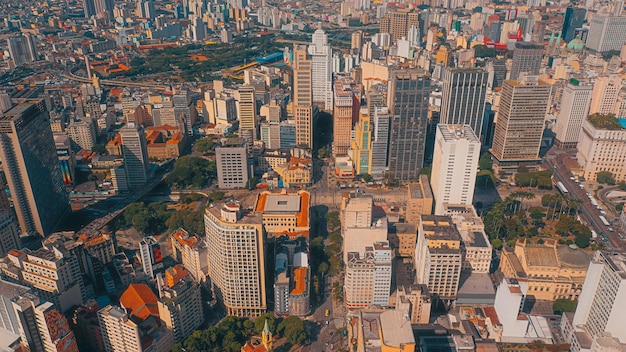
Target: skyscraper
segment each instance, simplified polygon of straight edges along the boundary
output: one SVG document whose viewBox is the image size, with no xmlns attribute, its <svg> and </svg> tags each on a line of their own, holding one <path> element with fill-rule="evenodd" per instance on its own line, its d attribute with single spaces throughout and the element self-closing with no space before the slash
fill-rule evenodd
<svg viewBox="0 0 626 352">
<path fill-rule="evenodd" d="M 586 8 L 579 8 L 569 7 L 566 9 L 564 21 L 562 29 L 562 37 L 565 42 L 569 42 L 575 38 L 575 30 L 582 27 L 585 20 L 586 14 Z"/>
<path fill-rule="evenodd" d="M 373 116 L 370 120 L 371 132 L 371 150 L 370 175 L 376 178 L 382 178 L 386 169 L 387 163 L 389 140 L 390 116 L 388 108 L 384 107 L 375 107 Z"/>
<path fill-rule="evenodd" d="M 595 53 L 602 53 L 608 51 L 615 50 L 619 51 L 626 40 L 623 33 L 626 33 L 626 16 L 620 16 L 618 17 L 611 14 L 597 14 L 592 17 L 589 33 L 586 43 L 586 47 L 591 51 Z"/>
<path fill-rule="evenodd" d="M 140 257 L 144 273 L 151 279 L 154 279 L 157 273 L 162 272 L 164 267 L 162 253 L 160 245 L 158 241 L 152 236 L 144 237 L 139 244 L 140 253 Z"/>
<path fill-rule="evenodd" d="M 115 19 L 114 18 L 114 11 L 113 13 L 114 5 L 114 1 L 112 0 L 93 0 L 94 2 L 95 14 L 100 18 L 105 18 L 111 20 Z"/>
<path fill-rule="evenodd" d="M 69 210 L 68 196 L 65 189 L 54 142 L 48 119 L 48 114 L 43 100 L 27 100 L 7 111 L 4 116 L 0 118 L 0 157 L 19 224 L 23 234 L 37 234 L 45 236 L 51 233 Z"/>
<path fill-rule="evenodd" d="M 529 42 L 517 42 L 514 49 L 512 65 L 509 80 L 518 80 L 521 73 L 526 73 L 529 75 L 538 75 L 541 67 L 544 49 L 543 45 Z"/>
<path fill-rule="evenodd" d="M 344 287 L 345 304 L 349 308 L 364 308 L 374 305 L 384 307 L 389 305 L 389 301 L 392 273 L 392 251 L 387 241 L 381 241 L 365 247 L 365 253 L 363 257 L 357 252 L 352 252 L 348 253 L 348 261 L 346 264 L 346 271 Z"/>
<path fill-rule="evenodd" d="M 256 103 L 254 94 L 256 90 L 251 86 L 243 86 L 238 89 L 239 95 L 238 107 L 239 121 L 240 122 L 239 126 L 240 136 L 247 139 L 248 143 L 252 144 L 256 134 Z"/>
<path fill-rule="evenodd" d="M 444 209 L 444 204 L 455 204 L 472 205 L 473 196 L 480 152 L 480 142 L 469 125 L 454 125 L 438 124 L 436 133 L 431 180 L 431 184 L 435 202 L 435 215 L 443 215 Z"/>
<path fill-rule="evenodd" d="M 589 114 L 593 114 L 597 113 L 604 114 L 609 114 L 613 113 L 622 85 L 622 80 L 620 75 L 614 74 L 610 74 L 612 75 L 597 77 L 594 83 L 591 100 L 591 104 L 589 108 Z"/>
<path fill-rule="evenodd" d="M 137 126 L 133 123 L 130 123 L 120 130 L 122 149 L 122 153 L 129 186 L 133 188 L 141 187 L 146 183 L 149 170 L 149 162 L 147 150 L 147 143 L 143 128 L 141 126 Z"/>
<path fill-rule="evenodd" d="M 347 155 L 349 147 L 350 149 L 354 109 L 353 105 L 355 99 L 354 94 L 349 84 L 345 85 L 342 81 L 338 80 L 335 84 L 333 118 L 333 140 L 332 151 L 334 156 L 341 155 Z"/>
<path fill-rule="evenodd" d="M 83 0 L 83 4 L 84 14 L 85 18 L 92 18 L 90 17 L 96 14 L 95 4 L 95 0 Z"/>
<path fill-rule="evenodd" d="M 312 72 L 312 61 L 307 55 L 306 47 L 300 46 L 294 48 L 294 75 L 293 112 L 296 124 L 296 145 L 311 149 L 313 146 L 312 129 L 313 117 Z"/>
<path fill-rule="evenodd" d="M 581 84 L 576 80 L 570 80 L 564 90 L 560 106 L 561 109 L 556 122 L 556 139 L 555 144 L 561 148 L 575 148 L 581 131 L 583 122 L 588 117 L 593 90 L 591 85 L 585 84 Z"/>
<path fill-rule="evenodd" d="M 261 214 L 243 215 L 240 203 L 233 201 L 229 201 L 206 209 L 204 218 L 206 239 L 209 259 L 209 275 L 217 297 L 224 305 L 226 309 L 226 314 L 244 317 L 254 317 L 264 313 L 267 309 L 266 296 L 264 241 L 263 222 Z"/>
<path fill-rule="evenodd" d="M 597 251 L 591 261 L 574 316 L 563 318 L 562 330 L 565 341 L 572 344 L 571 351 L 577 352 L 582 350 L 581 343 L 590 342 L 608 333 L 622 344 L 626 344 L 626 330 L 623 323 L 623 313 L 626 306 L 626 257 L 622 254 L 615 252 Z"/>
<path fill-rule="evenodd" d="M 416 179 L 420 169 L 423 165 L 428 115 L 428 100 L 431 82 L 430 76 L 426 71 L 419 69 L 391 71 L 388 86 L 388 105 L 391 116 L 391 126 L 388 165 L 390 177 L 400 180 L 409 180 Z"/>
<path fill-rule="evenodd" d="M 481 140 L 484 116 L 486 91 L 488 78 L 488 72 L 479 68 L 445 68 L 443 76 L 443 92 L 440 119 L 440 123 L 445 124 L 452 124 L 469 125 L 473 130 L 476 136 Z"/>
<path fill-rule="evenodd" d="M 312 36 L 312 45 L 308 46 L 308 51 L 311 58 L 312 66 L 312 95 L 313 103 L 317 105 L 323 110 L 330 110 L 333 106 L 333 94 L 332 90 L 333 86 L 332 73 L 332 50 L 328 42 L 327 36 L 322 28 L 320 22 L 320 27 L 316 30 Z"/>
<path fill-rule="evenodd" d="M 245 187 L 250 176 L 247 153 L 247 143 L 245 139 L 241 138 L 223 138 L 219 146 L 215 148 L 217 166 L 218 184 L 220 189 L 224 189 L 241 188 Z"/>
<path fill-rule="evenodd" d="M 538 155 L 545 123 L 544 123 L 552 88 L 549 84 L 539 80 L 537 76 L 523 76 L 521 81 L 507 80 L 503 84 L 497 123 L 491 152 L 496 159 L 494 165 L 499 170 L 510 168 L 516 169 L 521 163 L 537 163 L 540 159 Z"/>
<path fill-rule="evenodd" d="M 10 37 L 7 39 L 7 43 L 9 51 L 10 56 L 15 66 L 18 66 L 31 63 L 37 60 L 37 52 L 34 44 L 32 35 L 28 34 L 22 34 L 24 35 Z"/>
<path fill-rule="evenodd" d="M 394 43 L 401 38 L 406 37 L 411 27 L 419 28 L 420 24 L 418 12 L 413 12 L 408 9 L 402 9 L 400 10 L 387 12 L 380 22 L 380 33 L 389 33 Z M 424 33 L 427 32 L 423 30 L 420 32 Z"/>
</svg>

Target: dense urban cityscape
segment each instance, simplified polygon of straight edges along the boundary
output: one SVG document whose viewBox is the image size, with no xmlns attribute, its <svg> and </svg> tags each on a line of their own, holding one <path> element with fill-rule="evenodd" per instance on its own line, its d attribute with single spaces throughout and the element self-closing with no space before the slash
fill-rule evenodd
<svg viewBox="0 0 626 352">
<path fill-rule="evenodd" d="M 531 351 L 626 352 L 626 260 L 626 18 L 623 0 L 506 1 L 494 0 L 335 0 L 329 1 L 247 0 L 1 0 L 0 9 L 0 351 L 35 352 L 266 352 L 270 351 L 429 352 L 437 351 L 516 352 Z"/>
</svg>

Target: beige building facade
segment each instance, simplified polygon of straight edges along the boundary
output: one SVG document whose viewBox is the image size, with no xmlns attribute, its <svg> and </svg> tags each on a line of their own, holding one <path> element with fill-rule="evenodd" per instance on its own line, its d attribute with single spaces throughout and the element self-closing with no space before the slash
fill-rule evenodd
<svg viewBox="0 0 626 352">
<path fill-rule="evenodd" d="M 626 181 L 626 129 L 623 128 L 610 130 L 597 127 L 587 119 L 584 120 L 577 148 L 577 159 L 583 170 L 585 179 L 590 180 L 595 180 L 599 172 L 606 171 L 611 172 L 614 176 L 617 182 Z"/>
</svg>

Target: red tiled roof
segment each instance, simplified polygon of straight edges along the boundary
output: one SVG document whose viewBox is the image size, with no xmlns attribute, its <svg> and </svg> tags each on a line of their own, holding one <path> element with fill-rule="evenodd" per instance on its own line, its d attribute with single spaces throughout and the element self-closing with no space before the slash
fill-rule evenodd
<svg viewBox="0 0 626 352">
<path fill-rule="evenodd" d="M 143 284 L 130 284 L 129 286 L 120 297 L 120 304 L 129 312 L 129 316 L 139 319 L 141 321 L 147 320 L 151 315 L 158 319 L 159 315 L 157 302 L 157 298 L 147 285 Z"/>
</svg>

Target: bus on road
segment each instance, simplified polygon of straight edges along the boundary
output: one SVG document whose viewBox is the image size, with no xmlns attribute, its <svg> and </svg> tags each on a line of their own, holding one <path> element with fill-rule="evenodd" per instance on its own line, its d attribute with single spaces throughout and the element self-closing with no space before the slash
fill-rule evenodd
<svg viewBox="0 0 626 352">
<path fill-rule="evenodd" d="M 610 226 L 610 224 L 604 216 L 599 216 L 599 218 L 605 226 Z"/>
<path fill-rule="evenodd" d="M 561 183 L 560 181 L 556 183 L 557 188 L 565 195 L 569 194 L 568 193 L 568 191 L 565 187 L 562 182 Z"/>
</svg>

